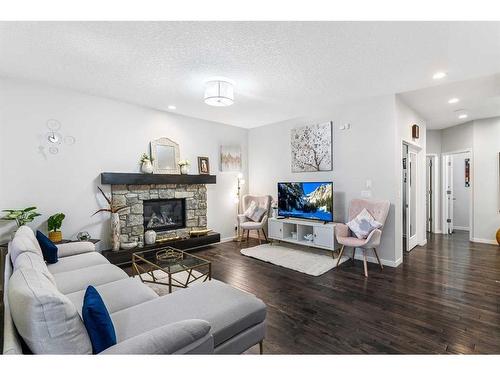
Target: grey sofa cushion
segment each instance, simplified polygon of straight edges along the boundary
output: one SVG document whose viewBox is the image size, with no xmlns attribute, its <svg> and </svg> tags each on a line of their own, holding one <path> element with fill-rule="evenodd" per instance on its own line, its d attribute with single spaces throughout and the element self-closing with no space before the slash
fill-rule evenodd
<svg viewBox="0 0 500 375">
<path fill-rule="evenodd" d="M 208 322 L 201 320 L 188 320 L 180 321 L 151 330 L 118 343 L 99 354 L 181 354 L 198 347 L 212 341 L 212 346 L 208 345 L 208 349 L 205 354 L 209 354 L 213 352 L 213 345 L 212 338 L 210 334 L 210 326 Z"/>
<path fill-rule="evenodd" d="M 71 271 L 92 266 L 102 264 L 110 264 L 108 260 L 98 252 L 91 252 L 87 253 L 60 258 L 59 258 L 57 263 L 47 265 L 49 271 L 54 274 Z"/>
<path fill-rule="evenodd" d="M 63 295 L 59 292 L 49 279 L 36 270 L 29 268 L 20 268 L 11 275 L 8 287 L 8 296 L 11 314 L 17 330 L 32 352 L 36 354 L 87 354 L 92 353 L 91 343 L 84 325 L 73 304 Z"/>
<path fill-rule="evenodd" d="M 184 319 L 200 319 L 208 321 L 212 328 L 212 334 L 214 338 L 214 347 L 245 330 L 264 321 L 266 314 L 266 307 L 264 303 L 254 296 L 218 281 L 214 280 L 192 286 L 186 289 L 111 314 L 118 341 L 122 341 L 149 330 Z M 142 324 L 136 324 L 139 320 Z"/>
<path fill-rule="evenodd" d="M 86 289 L 90 285 L 97 286 L 122 279 L 128 278 L 128 275 L 122 269 L 110 264 L 101 264 L 66 272 L 62 272 L 54 274 L 57 287 L 62 294 L 67 294 Z"/>
<path fill-rule="evenodd" d="M 157 298 L 159 297 L 153 290 L 142 283 L 139 279 L 131 278 L 127 278 L 98 286 L 95 287 L 103 300 L 107 309 L 110 314 L 141 303 Z M 76 292 L 65 295 L 75 306 L 80 315 L 82 310 L 83 300 L 85 294 L 85 290 L 81 290 Z"/>
<path fill-rule="evenodd" d="M 25 252 L 18 255 L 14 264 L 14 270 L 22 268 L 26 268 L 35 269 L 46 277 L 56 286 L 55 280 L 53 276 L 49 271 L 47 265 L 44 260 L 42 256 L 31 252 Z"/>
<path fill-rule="evenodd" d="M 41 249 L 35 245 L 31 238 L 22 233 L 17 235 L 17 231 L 14 238 L 9 244 L 8 249 L 12 262 L 15 263 L 17 257 L 21 254 L 25 252 L 30 252 L 42 256 Z"/>
</svg>

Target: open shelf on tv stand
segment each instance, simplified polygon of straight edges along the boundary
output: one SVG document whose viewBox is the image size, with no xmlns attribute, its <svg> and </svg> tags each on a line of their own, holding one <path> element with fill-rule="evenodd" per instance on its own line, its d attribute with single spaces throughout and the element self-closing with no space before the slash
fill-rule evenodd
<svg viewBox="0 0 500 375">
<path fill-rule="evenodd" d="M 268 237 L 273 240 L 280 241 L 327 250 L 334 251 L 340 248 L 335 237 L 335 229 L 336 223 L 332 222 L 315 221 L 297 218 L 270 218 L 268 221 Z M 310 234 L 313 236 L 311 241 L 306 240 L 304 236 Z M 295 236 L 292 235 L 295 231 Z"/>
</svg>

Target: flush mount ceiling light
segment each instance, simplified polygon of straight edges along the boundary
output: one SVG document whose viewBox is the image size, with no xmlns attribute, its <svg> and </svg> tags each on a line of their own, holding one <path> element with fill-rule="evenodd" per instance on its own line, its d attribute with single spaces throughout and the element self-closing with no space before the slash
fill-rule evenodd
<svg viewBox="0 0 500 375">
<path fill-rule="evenodd" d="M 460 100 L 457 98 L 452 98 L 448 100 L 449 105 L 450 104 L 454 104 L 459 102 Z"/>
<path fill-rule="evenodd" d="M 440 71 L 441 72 L 436 72 L 433 76 L 432 78 L 435 80 L 438 80 L 443 78 L 447 76 L 448 75 L 444 72 Z"/>
<path fill-rule="evenodd" d="M 234 101 L 234 94 L 233 83 L 226 79 L 219 78 L 210 80 L 205 83 L 205 87 L 204 102 L 209 105 L 221 107 L 233 105 Z"/>
</svg>

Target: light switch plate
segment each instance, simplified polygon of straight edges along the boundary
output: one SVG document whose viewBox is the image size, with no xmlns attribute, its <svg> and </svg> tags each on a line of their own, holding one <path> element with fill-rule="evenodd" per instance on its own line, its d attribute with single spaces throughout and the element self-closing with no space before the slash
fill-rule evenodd
<svg viewBox="0 0 500 375">
<path fill-rule="evenodd" d="M 371 190 L 365 190 L 361 191 L 361 197 L 364 198 L 370 198 L 372 197 L 372 193 Z"/>
</svg>

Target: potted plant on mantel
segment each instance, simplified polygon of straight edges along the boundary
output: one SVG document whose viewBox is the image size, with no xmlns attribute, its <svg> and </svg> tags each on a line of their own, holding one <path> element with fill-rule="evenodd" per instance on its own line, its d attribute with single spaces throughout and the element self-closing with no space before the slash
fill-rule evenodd
<svg viewBox="0 0 500 375">
<path fill-rule="evenodd" d="M 100 212 L 111 212 L 111 224 L 112 246 L 112 250 L 117 252 L 120 248 L 120 222 L 119 213 L 123 210 L 129 207 L 125 206 L 116 206 L 112 204 L 112 200 L 106 196 L 106 195 L 99 186 L 98 188 L 104 198 L 107 202 L 109 206 L 108 208 L 102 208 L 96 211 L 92 216 Z"/>
<path fill-rule="evenodd" d="M 182 160 L 178 162 L 178 164 L 180 168 L 180 173 L 184 175 L 188 174 L 189 172 L 190 163 L 189 160 Z"/>
<path fill-rule="evenodd" d="M 65 215 L 66 214 L 61 213 L 56 213 L 48 218 L 48 233 L 49 239 L 53 242 L 58 242 L 62 241 L 62 232 L 60 231 L 62 224 L 63 219 L 64 221 Z"/>
<path fill-rule="evenodd" d="M 141 167 L 141 172 L 146 174 L 150 174 L 153 173 L 154 169 L 152 163 L 154 159 L 150 156 L 145 153 L 143 153 L 140 159 Z"/>
</svg>

